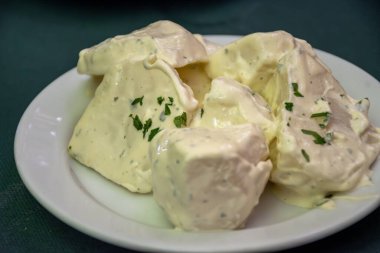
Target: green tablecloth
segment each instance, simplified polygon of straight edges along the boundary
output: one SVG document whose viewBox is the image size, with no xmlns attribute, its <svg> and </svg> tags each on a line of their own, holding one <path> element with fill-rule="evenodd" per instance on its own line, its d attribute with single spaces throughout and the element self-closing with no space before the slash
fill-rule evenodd
<svg viewBox="0 0 380 253">
<path fill-rule="evenodd" d="M 139 1 L 139 4 L 131 4 L 127 1 L 50 1 L 34 0 L 22 2 L 14 1 L 0 3 L 0 166 L 0 252 L 135 252 L 116 247 L 92 238 L 68 226 L 46 211 L 30 194 L 23 184 L 17 172 L 13 151 L 13 142 L 18 121 L 28 105 L 39 92 L 58 76 L 75 66 L 79 50 L 92 45 L 117 34 L 124 34 L 160 19 L 169 19 L 179 23 L 193 32 L 204 34 L 245 34 L 260 31 L 285 30 L 298 37 L 305 39 L 315 47 L 329 52 L 347 60 L 362 68 L 380 80 L 380 3 L 375 1 L 266 1 Z M 343 231 L 314 243 L 294 249 L 288 252 L 380 252 L 380 209 L 378 209 L 358 223 Z"/>
</svg>

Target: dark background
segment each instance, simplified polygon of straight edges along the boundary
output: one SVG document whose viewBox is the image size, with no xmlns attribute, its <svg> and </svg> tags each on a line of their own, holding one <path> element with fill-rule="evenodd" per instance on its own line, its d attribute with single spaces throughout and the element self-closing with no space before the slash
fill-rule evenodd
<svg viewBox="0 0 380 253">
<path fill-rule="evenodd" d="M 357 0 L 337 1 L 328 0 L 314 1 L 277 1 L 273 0 L 265 1 L 140 1 L 136 5 L 126 1 L 32 1 L 1 1 L 0 6 L 0 177 L 0 252 L 133 252 L 116 247 L 92 238 L 68 226 L 46 211 L 29 193 L 21 181 L 15 165 L 13 151 L 13 141 L 18 122 L 27 106 L 40 91 L 56 78 L 76 65 L 78 53 L 81 49 L 91 46 L 109 37 L 130 32 L 160 19 L 169 19 L 180 24 L 192 32 L 204 34 L 235 34 L 242 35 L 260 31 L 264 32 L 282 29 L 291 33 L 295 36 L 306 40 L 316 48 L 324 50 L 347 60 L 360 67 L 379 80 L 380 76 L 380 1 L 361 1 Z M 380 210 L 378 209 L 362 221 L 341 232 L 322 240 L 287 252 L 380 252 Z"/>
</svg>

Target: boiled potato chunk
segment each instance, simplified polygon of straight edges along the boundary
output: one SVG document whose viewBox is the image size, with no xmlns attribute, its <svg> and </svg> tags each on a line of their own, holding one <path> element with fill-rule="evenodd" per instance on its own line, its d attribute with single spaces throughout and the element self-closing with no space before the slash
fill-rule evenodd
<svg viewBox="0 0 380 253">
<path fill-rule="evenodd" d="M 97 89 L 94 97 L 86 109 L 75 128 L 69 144 L 69 152 L 77 160 L 83 164 L 94 169 L 105 177 L 133 192 L 146 193 L 151 192 L 152 188 L 151 179 L 151 169 L 148 157 L 148 150 L 150 142 L 159 131 L 168 128 L 173 128 L 186 126 L 190 120 L 192 113 L 197 107 L 197 103 L 190 88 L 180 80 L 176 71 L 165 62 L 154 57 L 151 57 L 141 61 L 131 62 L 127 61 L 112 66 Z"/>
</svg>

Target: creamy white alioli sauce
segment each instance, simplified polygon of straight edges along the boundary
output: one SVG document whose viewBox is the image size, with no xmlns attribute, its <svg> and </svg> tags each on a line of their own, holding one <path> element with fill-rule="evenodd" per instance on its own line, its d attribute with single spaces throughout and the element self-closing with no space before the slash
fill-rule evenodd
<svg viewBox="0 0 380 253">
<path fill-rule="evenodd" d="M 150 151 L 152 166 L 153 195 L 158 204 L 164 209 L 172 223 L 178 228 L 190 231 L 205 230 L 233 229 L 244 225 L 245 220 L 259 201 L 260 196 L 268 180 L 272 165 L 268 159 L 269 153 L 265 138 L 260 128 L 251 124 L 247 124 L 226 128 L 192 128 L 170 129 L 165 130 L 154 139 Z"/>
<path fill-rule="evenodd" d="M 259 33 L 247 36 L 220 49 L 211 56 L 207 70 L 211 78 L 222 76 L 233 78 L 240 81 L 262 95 L 268 102 L 278 122 L 279 122 L 275 140 L 271 145 L 271 158 L 274 165 L 270 180 L 275 184 L 274 192 L 283 200 L 289 203 L 305 207 L 314 207 L 325 201 L 325 196 L 335 192 L 346 191 L 352 189 L 365 180 L 370 172 L 369 168 L 380 152 L 380 134 L 370 123 L 368 119 L 368 100 L 354 100 L 348 95 L 333 76 L 331 72 L 318 58 L 309 44 L 284 32 L 273 32 L 271 33 Z"/>
<path fill-rule="evenodd" d="M 272 141 L 276 133 L 276 123 L 273 118 L 270 109 L 265 101 L 259 94 L 255 94 L 250 88 L 243 86 L 235 80 L 225 77 L 213 79 L 210 92 L 204 97 L 203 105 L 198 111 L 191 123 L 190 127 L 210 127 L 221 128 L 248 123 L 253 123 L 258 125 L 263 131 L 268 144 Z"/>
<path fill-rule="evenodd" d="M 133 32 L 127 35 L 122 35 L 106 40 L 99 44 L 90 48 L 84 49 L 80 52 L 77 68 L 79 73 L 95 75 L 104 75 L 107 71 L 109 67 L 124 60 L 142 60 L 148 56 L 153 54 L 165 61 L 173 67 L 181 67 L 193 63 L 203 61 L 207 61 L 207 52 L 204 46 L 206 42 L 193 36 L 192 34 L 181 26 L 170 21 L 158 21 L 142 29 Z"/>
<path fill-rule="evenodd" d="M 201 230 L 232 229 L 243 226 L 246 219 L 258 202 L 261 194 L 269 179 L 274 184 L 273 191 L 278 197 L 288 203 L 306 207 L 313 207 L 326 202 L 326 195 L 349 190 L 369 181 L 369 167 L 380 153 L 380 133 L 367 119 L 369 102 L 366 98 L 358 101 L 349 97 L 327 68 L 317 57 L 309 44 L 285 32 L 259 33 L 249 35 L 221 48 L 208 42 L 198 35 L 194 36 L 182 27 L 169 21 L 159 21 L 130 34 L 109 39 L 91 48 L 82 50 L 78 63 L 78 72 L 94 75 L 105 75 L 95 95 L 76 126 L 69 144 L 69 153 L 80 162 L 133 192 L 146 193 L 153 191 L 154 197 L 176 227 L 187 230 Z"/>
</svg>

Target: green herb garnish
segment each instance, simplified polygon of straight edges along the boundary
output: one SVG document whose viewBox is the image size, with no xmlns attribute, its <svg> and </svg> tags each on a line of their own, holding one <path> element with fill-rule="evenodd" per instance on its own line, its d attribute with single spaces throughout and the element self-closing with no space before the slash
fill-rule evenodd
<svg viewBox="0 0 380 253">
<path fill-rule="evenodd" d="M 314 137 L 314 142 L 315 144 L 319 144 L 322 145 L 326 143 L 326 140 L 316 132 L 314 131 L 309 130 L 301 129 L 302 133 L 307 134 L 305 135 L 310 135 Z"/>
<path fill-rule="evenodd" d="M 138 116 L 137 114 L 134 118 L 132 114 L 130 114 L 129 117 L 131 117 L 133 119 L 133 123 L 134 127 L 138 130 L 141 130 L 143 127 L 143 125 L 141 121 Z"/>
<path fill-rule="evenodd" d="M 180 128 L 182 126 L 186 126 L 187 121 L 187 117 L 186 112 L 183 112 L 180 116 L 176 116 L 173 120 L 174 123 L 177 128 Z"/>
<path fill-rule="evenodd" d="M 142 104 L 143 106 L 143 100 L 144 96 L 141 97 L 137 98 L 136 98 L 132 101 L 131 105 L 135 105 L 139 103 L 141 107 Z"/>
<path fill-rule="evenodd" d="M 170 102 L 168 105 L 173 105 L 174 100 L 173 97 L 168 97 L 168 98 Z"/>
<path fill-rule="evenodd" d="M 143 126 L 143 138 L 145 138 L 145 136 L 149 129 L 152 125 L 152 121 L 153 120 L 150 119 L 146 120 Z"/>
<path fill-rule="evenodd" d="M 165 99 L 161 96 L 157 98 L 157 101 L 159 105 L 161 105 Z"/>
<path fill-rule="evenodd" d="M 310 157 L 309 156 L 304 149 L 301 149 L 301 152 L 303 156 L 307 162 L 310 162 Z"/>
<path fill-rule="evenodd" d="M 294 95 L 297 97 L 304 97 L 298 90 L 298 83 L 291 83 L 293 90 Z"/>
<path fill-rule="evenodd" d="M 285 102 L 285 109 L 291 112 L 292 112 L 293 108 L 293 105 L 295 105 L 291 102 Z"/>
<path fill-rule="evenodd" d="M 148 140 L 149 142 L 154 138 L 157 133 L 161 131 L 161 129 L 157 128 L 153 128 L 155 129 L 152 129 L 148 137 Z"/>
<path fill-rule="evenodd" d="M 171 111 L 169 107 L 169 104 L 165 104 L 164 114 L 166 115 L 170 115 L 171 113 Z"/>
<path fill-rule="evenodd" d="M 201 107 L 200 117 L 202 118 L 204 113 L 204 109 L 202 108 Z"/>
</svg>

